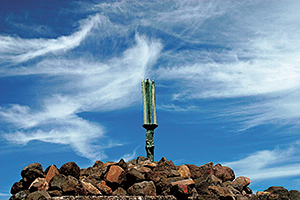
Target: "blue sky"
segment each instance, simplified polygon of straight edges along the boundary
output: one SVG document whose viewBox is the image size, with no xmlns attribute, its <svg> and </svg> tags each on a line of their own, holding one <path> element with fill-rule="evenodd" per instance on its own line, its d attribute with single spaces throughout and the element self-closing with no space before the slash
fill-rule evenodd
<svg viewBox="0 0 300 200">
<path fill-rule="evenodd" d="M 82 168 L 92 166 L 95 160 L 117 161 L 121 158 L 128 160 L 144 155 L 145 130 L 141 127 L 143 122 L 141 84 L 143 78 L 155 79 L 158 127 L 155 132 L 155 161 L 164 156 L 174 161 L 176 165 L 187 163 L 201 165 L 210 161 L 231 167 L 238 176 L 248 176 L 252 181 L 250 187 L 255 191 L 265 189 L 272 185 L 280 185 L 290 189 L 300 189 L 300 138 L 299 134 L 300 102 L 300 52 L 299 1 L 119 1 L 29 0 L 1 0 L 0 5 L 0 142 L 1 165 L 0 170 L 0 199 L 8 199 L 11 184 L 21 179 L 20 172 L 27 164 L 40 161 L 44 168 L 52 164 L 59 166 L 72 160 Z"/>
</svg>

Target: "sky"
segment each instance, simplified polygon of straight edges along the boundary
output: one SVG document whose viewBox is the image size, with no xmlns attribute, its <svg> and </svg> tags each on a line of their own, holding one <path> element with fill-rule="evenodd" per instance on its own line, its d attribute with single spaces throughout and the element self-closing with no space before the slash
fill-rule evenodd
<svg viewBox="0 0 300 200">
<path fill-rule="evenodd" d="M 300 2 L 295 0 L 233 1 L 195 1 L 128 1 L 22 0 L 1 0 L 0 5 L 0 158 L 0 200 L 8 199 L 12 184 L 20 180 L 20 171 L 30 163 L 40 162 L 44 169 L 53 164 L 60 168 L 66 162 L 74 161 L 82 168 L 92 166 L 95 161 L 117 161 L 123 158 L 128 161 L 145 155 L 145 131 L 143 124 L 141 80 L 148 78 L 155 81 L 158 125 L 154 135 L 156 162 L 164 156 L 178 165 L 185 164 L 202 165 L 209 162 L 231 167 L 237 176 L 245 176 L 251 179 L 250 188 L 255 192 L 264 190 L 271 186 L 283 186 L 288 189 L 300 190 L 300 89 Z"/>
</svg>

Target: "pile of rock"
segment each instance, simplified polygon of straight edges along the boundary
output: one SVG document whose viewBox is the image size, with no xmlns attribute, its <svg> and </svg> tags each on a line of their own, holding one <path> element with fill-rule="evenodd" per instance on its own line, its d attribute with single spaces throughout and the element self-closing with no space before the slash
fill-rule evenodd
<svg viewBox="0 0 300 200">
<path fill-rule="evenodd" d="M 300 191 L 289 191 L 281 187 L 271 187 L 265 191 L 254 194 L 248 186 L 250 183 L 250 179 L 246 177 L 235 177 L 234 171 L 228 167 L 218 164 L 214 165 L 212 162 L 199 166 L 188 164 L 177 166 L 171 161 L 163 157 L 159 162 L 152 162 L 147 158 L 143 157 L 139 157 L 126 163 L 122 158 L 119 162 L 106 162 L 96 161 L 93 166 L 86 169 L 80 169 L 77 164 L 73 162 L 69 162 L 65 164 L 59 169 L 54 165 L 49 166 L 44 172 L 41 163 L 34 163 L 27 166 L 21 171 L 22 179 L 18 182 L 14 183 L 11 189 L 12 196 L 9 200 L 62 199 L 98 199 L 133 199 L 161 199 L 169 200 L 183 199 L 216 200 L 220 199 L 227 200 L 277 200 L 293 200 L 300 199 Z"/>
</svg>

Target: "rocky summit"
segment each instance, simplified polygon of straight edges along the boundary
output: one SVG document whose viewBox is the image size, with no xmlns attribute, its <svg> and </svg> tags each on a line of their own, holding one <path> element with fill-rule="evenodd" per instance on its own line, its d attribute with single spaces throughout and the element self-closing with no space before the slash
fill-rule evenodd
<svg viewBox="0 0 300 200">
<path fill-rule="evenodd" d="M 289 191 L 283 187 L 277 186 L 273 186 L 263 191 L 259 191 L 255 195 L 249 187 L 251 180 L 245 176 L 236 177 L 234 172 L 231 168 L 210 162 L 200 166 L 189 164 L 177 166 L 170 160 L 167 160 L 164 156 L 159 162 L 152 162 L 147 158 L 143 157 L 139 157 L 126 163 L 122 158 L 119 162 L 108 162 L 96 161 L 92 167 L 81 169 L 76 163 L 72 162 L 66 163 L 58 169 L 55 165 L 51 165 L 44 172 L 41 163 L 28 164 L 21 172 L 21 180 L 14 183 L 11 189 L 11 195 L 10 200 L 40 200 L 44 199 L 57 200 L 160 200 L 185 200 L 183 199 L 198 200 L 300 200 L 300 192 L 296 190 Z"/>
</svg>

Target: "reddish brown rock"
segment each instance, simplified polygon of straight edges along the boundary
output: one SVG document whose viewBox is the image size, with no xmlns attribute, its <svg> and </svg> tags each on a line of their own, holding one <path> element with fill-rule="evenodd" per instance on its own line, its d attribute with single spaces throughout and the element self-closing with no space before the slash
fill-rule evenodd
<svg viewBox="0 0 300 200">
<path fill-rule="evenodd" d="M 86 190 L 89 195 L 101 195 L 101 192 L 94 186 L 90 183 L 82 181 L 81 180 L 81 184 L 85 190 Z"/>
<path fill-rule="evenodd" d="M 209 171 L 211 171 L 214 165 L 213 162 L 209 162 L 209 163 L 204 164 L 200 166 L 199 167 L 199 171 L 203 174 L 209 173 Z"/>
<path fill-rule="evenodd" d="M 189 178 L 196 179 L 202 176 L 203 174 L 200 168 L 197 166 L 193 164 L 187 164 L 185 165 L 189 168 L 191 175 L 191 177 Z"/>
<path fill-rule="evenodd" d="M 94 163 L 93 168 L 102 168 L 104 165 L 105 164 L 101 161 L 98 160 Z"/>
<path fill-rule="evenodd" d="M 185 179 L 183 180 L 176 181 L 171 183 L 172 187 L 171 189 L 172 193 L 173 194 L 178 197 L 185 196 L 189 196 L 192 192 L 193 187 L 194 189 L 195 183 L 192 179 Z"/>
<path fill-rule="evenodd" d="M 221 199 L 225 199 L 225 198 L 229 200 L 235 200 L 234 196 L 229 189 L 225 187 L 215 186 L 209 186 L 208 188 L 211 193 L 215 195 Z"/>
<path fill-rule="evenodd" d="M 69 162 L 67 163 L 66 163 L 61 167 L 59 171 L 61 172 L 59 173 L 66 175 L 66 176 L 70 175 L 78 179 L 79 179 L 80 175 L 80 169 L 78 165 L 74 162 Z"/>
<path fill-rule="evenodd" d="M 156 196 L 156 188 L 153 182 L 151 181 L 142 181 L 144 182 L 136 183 L 128 188 L 127 192 L 132 195 L 137 196 L 141 195 L 143 196 L 147 195 L 152 196 Z"/>
<path fill-rule="evenodd" d="M 43 169 L 41 164 L 39 163 L 34 163 L 30 164 L 28 166 L 24 167 L 22 171 L 21 170 L 21 175 L 23 179 L 28 171 L 33 169 L 37 170 L 41 172 L 43 172 Z"/>
<path fill-rule="evenodd" d="M 55 165 L 51 165 L 47 173 L 46 177 L 46 181 L 49 183 L 52 178 L 56 175 L 60 173 L 59 172 Z"/>
<path fill-rule="evenodd" d="M 177 171 L 179 172 L 181 177 L 186 178 L 190 178 L 191 177 L 191 173 L 189 169 L 186 165 L 181 165 Z"/>
<path fill-rule="evenodd" d="M 237 187 L 241 186 L 243 188 L 247 187 L 251 182 L 252 181 L 248 178 L 243 176 L 239 176 L 241 177 L 237 177 L 232 183 L 233 187 Z"/>
<path fill-rule="evenodd" d="M 124 181 L 125 177 L 125 172 L 120 166 L 116 165 L 111 165 L 108 171 L 105 175 L 105 177 L 104 175 L 105 181 L 106 181 L 113 184 L 120 184 Z"/>
<path fill-rule="evenodd" d="M 176 170 L 176 166 L 174 164 L 171 160 L 167 160 L 164 156 L 159 162 L 155 168 L 152 170 L 157 171 L 167 171 Z"/>
<path fill-rule="evenodd" d="M 103 168 L 113 165 L 118 164 L 115 162 L 109 161 L 105 163 L 104 162 Z"/>
<path fill-rule="evenodd" d="M 100 192 L 104 194 L 105 195 L 111 195 L 112 193 L 112 189 L 106 185 L 106 182 L 102 180 L 103 181 L 101 181 L 96 185 Z"/>
<path fill-rule="evenodd" d="M 224 182 L 230 180 L 228 181 L 233 181 L 235 179 L 235 175 L 232 169 L 228 168 L 230 167 L 223 166 L 220 164 L 215 165 L 213 168 L 212 167 L 215 176 L 219 178 Z"/>
<path fill-rule="evenodd" d="M 30 192 L 37 191 L 47 190 L 46 191 L 49 189 L 49 185 L 47 181 L 46 182 L 46 178 L 36 178 L 31 184 L 29 188 Z"/>
</svg>

